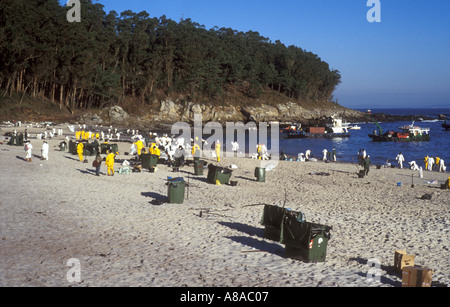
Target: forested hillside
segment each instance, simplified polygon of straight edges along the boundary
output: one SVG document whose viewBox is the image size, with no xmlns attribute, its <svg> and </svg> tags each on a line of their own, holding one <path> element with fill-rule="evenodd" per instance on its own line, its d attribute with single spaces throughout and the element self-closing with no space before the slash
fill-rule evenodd
<svg viewBox="0 0 450 307">
<path fill-rule="evenodd" d="M 81 22 L 68 23 L 66 16 L 69 8 L 60 5 L 58 0 L 0 0 L 0 96 L 7 97 L 13 95 L 19 97 L 44 98 L 73 112 L 82 109 L 93 109 L 122 104 L 126 99 L 137 102 L 141 106 L 150 105 L 160 98 L 181 96 L 190 101 L 200 100 L 215 103 L 230 91 L 235 91 L 247 97 L 256 99 L 270 92 L 283 94 L 294 102 L 328 101 L 340 80 L 340 73 L 330 67 L 316 55 L 295 46 L 287 47 L 278 41 L 273 42 L 253 31 L 245 33 L 228 28 L 206 28 L 189 19 L 174 21 L 164 17 L 152 17 L 146 12 L 137 13 L 130 11 L 106 13 L 101 4 L 86 0 L 81 1 Z"/>
</svg>

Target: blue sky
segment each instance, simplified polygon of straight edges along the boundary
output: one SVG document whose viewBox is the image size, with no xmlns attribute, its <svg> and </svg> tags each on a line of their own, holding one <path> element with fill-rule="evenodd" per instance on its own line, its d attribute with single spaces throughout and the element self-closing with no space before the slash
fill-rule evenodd
<svg viewBox="0 0 450 307">
<path fill-rule="evenodd" d="M 164 15 L 176 21 L 189 18 L 209 29 L 215 26 L 230 28 L 240 31 L 255 31 L 274 42 L 279 40 L 286 45 L 294 45 L 316 54 L 333 68 L 341 71 L 342 81 L 333 95 L 341 105 L 352 108 L 401 107 L 450 107 L 450 0 L 381 0 L 381 22 L 368 23 L 366 16 L 371 7 L 367 7 L 367 0 L 234 0 L 221 1 L 209 0 L 99 0 L 106 12 L 113 10 L 119 13 L 128 9 L 135 12 L 146 11 L 152 17 L 160 17 Z"/>
</svg>

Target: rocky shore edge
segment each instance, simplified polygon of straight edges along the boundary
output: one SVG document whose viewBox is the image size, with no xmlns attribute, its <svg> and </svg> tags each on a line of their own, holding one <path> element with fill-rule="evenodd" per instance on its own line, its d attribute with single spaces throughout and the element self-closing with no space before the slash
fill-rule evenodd
<svg viewBox="0 0 450 307">
<path fill-rule="evenodd" d="M 12 114 L 4 114 L 2 121 L 43 122 L 63 123 L 68 122 L 77 124 L 98 125 L 111 125 L 125 127 L 142 128 L 163 129 L 177 122 L 193 123 L 195 114 L 201 114 L 202 122 L 218 122 L 224 124 L 228 122 L 268 122 L 277 122 L 281 123 L 298 122 L 305 126 L 318 124 L 323 120 L 332 116 L 342 118 L 344 122 L 355 123 L 373 122 L 416 121 L 437 119 L 421 115 L 409 116 L 401 116 L 382 113 L 376 113 L 370 114 L 344 107 L 338 104 L 331 102 L 307 108 L 293 102 L 287 102 L 276 104 L 262 103 L 258 105 L 212 105 L 190 102 L 181 102 L 168 99 L 161 101 L 156 109 L 145 112 L 140 112 L 141 116 L 128 113 L 123 107 L 117 105 L 98 109 L 92 109 L 72 115 L 62 115 L 52 111 L 40 110 L 38 112 L 28 109 Z"/>
<path fill-rule="evenodd" d="M 102 110 L 90 111 L 76 118 L 76 122 L 81 124 L 96 125 L 114 125 L 140 127 L 163 127 L 178 122 L 185 122 L 192 123 L 194 119 L 194 114 L 201 114 L 203 122 L 218 122 L 223 124 L 227 122 L 248 122 L 252 121 L 257 123 L 262 122 L 300 122 L 305 125 L 313 125 L 324 119 L 333 116 L 341 117 L 346 122 L 355 123 L 376 121 L 381 122 L 429 120 L 435 119 L 423 115 L 409 116 L 401 116 L 382 113 L 371 114 L 343 107 L 337 104 L 329 104 L 331 106 L 308 109 L 291 102 L 280 104 L 275 106 L 264 104 L 257 106 L 210 106 L 203 104 L 192 103 L 178 104 L 171 100 L 162 101 L 158 112 L 153 114 L 149 113 L 142 116 L 132 116 L 119 106 L 114 106 L 106 108 Z"/>
</svg>

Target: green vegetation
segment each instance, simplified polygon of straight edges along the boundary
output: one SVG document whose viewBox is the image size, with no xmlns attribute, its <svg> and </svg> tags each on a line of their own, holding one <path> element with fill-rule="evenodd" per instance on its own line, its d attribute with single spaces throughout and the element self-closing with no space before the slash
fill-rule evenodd
<svg viewBox="0 0 450 307">
<path fill-rule="evenodd" d="M 0 97 L 20 97 L 19 104 L 25 95 L 37 99 L 46 99 L 73 112 L 77 110 L 97 108 L 115 104 L 123 104 L 127 99 L 142 106 L 149 105 L 159 98 L 174 96 L 192 100 L 200 99 L 218 103 L 230 91 L 238 92 L 249 98 L 256 99 L 269 92 L 280 93 L 297 102 L 329 101 L 335 88 L 340 82 L 340 74 L 316 55 L 294 46 L 287 47 L 278 41 L 274 43 L 252 31 L 245 33 L 227 28 L 213 28 L 208 30 L 189 19 L 176 22 L 165 17 L 151 18 L 147 12 L 135 13 L 131 11 L 105 13 L 102 5 L 88 0 L 81 0 L 81 22 L 69 23 L 65 17 L 70 8 L 61 6 L 57 0 L 2 0 L 0 4 Z"/>
</svg>

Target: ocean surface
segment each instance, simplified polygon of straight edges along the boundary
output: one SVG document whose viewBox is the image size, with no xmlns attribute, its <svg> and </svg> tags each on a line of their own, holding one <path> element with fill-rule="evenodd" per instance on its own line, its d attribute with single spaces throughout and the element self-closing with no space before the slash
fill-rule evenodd
<svg viewBox="0 0 450 307">
<path fill-rule="evenodd" d="M 375 124 L 371 122 L 363 123 L 352 123 L 361 127 L 361 130 L 351 130 L 351 136 L 344 138 L 287 139 L 282 132 L 279 136 L 279 150 L 285 152 L 289 158 L 296 159 L 298 153 L 304 153 L 309 149 L 314 157 L 321 158 L 323 149 L 330 151 L 335 147 L 337 154 L 337 161 L 346 162 L 357 162 L 357 154 L 360 149 L 365 149 L 368 155 L 370 155 L 372 165 L 383 164 L 388 161 L 397 165 L 395 158 L 399 152 L 403 152 L 406 162 L 414 161 L 420 166 L 424 165 L 423 158 L 427 155 L 444 159 L 446 165 L 450 165 L 450 131 L 445 131 L 441 125 L 444 121 L 438 119 L 439 114 L 445 114 L 450 119 L 450 108 L 431 108 L 429 109 L 371 109 L 372 113 L 383 113 L 393 115 L 421 115 L 436 118 L 432 120 L 416 121 L 413 125 L 425 128 L 430 128 L 430 136 L 431 138 L 429 142 L 374 142 L 367 136 L 377 129 Z M 398 131 L 400 126 L 412 124 L 412 121 L 384 122 L 378 122 L 384 131 Z M 267 141 L 267 146 L 270 152 L 271 148 L 270 135 Z M 231 147 L 229 144 L 232 140 L 226 140 L 227 145 Z M 368 109 L 362 109 L 359 111 L 365 111 Z M 248 153 L 248 139 L 247 141 L 247 151 Z M 404 165 L 409 166 L 405 162 Z"/>
</svg>

